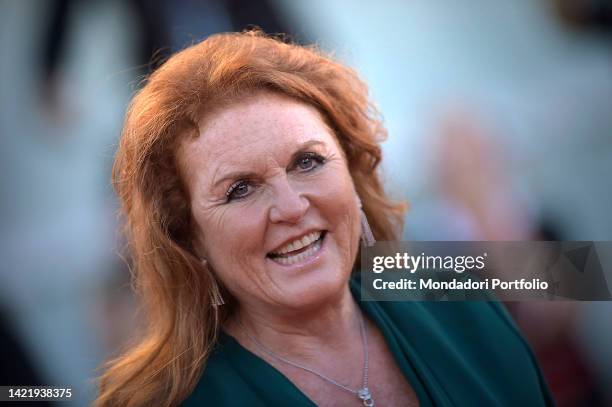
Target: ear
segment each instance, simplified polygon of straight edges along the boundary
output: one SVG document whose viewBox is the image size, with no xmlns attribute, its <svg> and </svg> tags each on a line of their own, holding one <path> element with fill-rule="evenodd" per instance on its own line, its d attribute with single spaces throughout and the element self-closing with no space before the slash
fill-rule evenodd
<svg viewBox="0 0 612 407">
<path fill-rule="evenodd" d="M 211 265 L 206 254 L 206 253 L 203 248 L 204 246 L 200 243 L 199 239 L 198 241 L 194 240 L 193 247 L 194 247 L 195 255 L 203 266 L 209 270 L 211 270 Z"/>
</svg>

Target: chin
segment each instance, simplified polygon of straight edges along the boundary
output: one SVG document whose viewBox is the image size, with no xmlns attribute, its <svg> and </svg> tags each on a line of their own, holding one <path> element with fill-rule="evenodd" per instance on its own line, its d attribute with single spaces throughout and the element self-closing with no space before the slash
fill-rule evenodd
<svg viewBox="0 0 612 407">
<path fill-rule="evenodd" d="M 350 272 L 339 272 L 339 265 L 334 268 L 325 267 L 294 279 L 291 281 L 286 281 L 279 287 L 283 287 L 282 300 L 287 306 L 296 309 L 305 309 L 314 308 L 340 300 L 346 293 L 348 289 L 348 281 L 350 277 Z"/>
</svg>

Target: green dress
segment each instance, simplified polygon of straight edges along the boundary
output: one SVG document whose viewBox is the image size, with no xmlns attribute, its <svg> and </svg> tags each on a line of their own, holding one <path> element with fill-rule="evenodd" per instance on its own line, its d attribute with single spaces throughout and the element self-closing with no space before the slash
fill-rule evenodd
<svg viewBox="0 0 612 407">
<path fill-rule="evenodd" d="M 503 307 L 498 302 L 384 302 L 360 301 L 359 281 L 351 280 L 351 291 L 365 314 L 378 326 L 401 371 L 414 390 L 422 406 L 532 406 L 555 405 L 532 353 Z M 212 353 L 202 376 L 194 391 L 182 405 L 186 407 L 203 406 L 314 406 L 313 402 L 276 369 L 240 345 L 233 337 L 222 332 L 216 350 Z M 385 406 L 384 400 L 375 400 L 377 405 Z M 362 402 L 356 397 L 355 407 Z"/>
</svg>

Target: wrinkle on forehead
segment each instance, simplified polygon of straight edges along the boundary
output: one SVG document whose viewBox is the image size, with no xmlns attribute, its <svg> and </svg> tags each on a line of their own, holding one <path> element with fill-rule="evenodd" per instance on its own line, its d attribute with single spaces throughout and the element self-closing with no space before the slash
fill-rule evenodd
<svg viewBox="0 0 612 407">
<path fill-rule="evenodd" d="M 194 172 L 206 171 L 205 177 L 198 177 L 200 182 L 206 184 L 198 187 L 211 188 L 216 180 L 222 178 L 225 173 L 238 171 L 251 172 L 265 172 L 271 169 L 285 167 L 288 163 L 279 161 L 293 154 L 294 145 L 313 139 L 319 139 L 328 144 L 330 135 L 336 147 L 343 153 L 334 133 L 329 127 L 321 114 L 315 107 L 284 95 L 267 91 L 263 91 L 250 95 L 242 100 L 226 106 L 207 115 L 200 121 L 199 133 L 196 137 L 184 139 L 179 148 L 179 161 L 189 181 L 194 181 Z M 267 111 L 279 112 L 279 106 L 286 107 L 278 117 L 264 114 Z M 308 120 L 305 111 L 313 119 Z M 290 133 L 291 137 L 282 137 Z"/>
</svg>

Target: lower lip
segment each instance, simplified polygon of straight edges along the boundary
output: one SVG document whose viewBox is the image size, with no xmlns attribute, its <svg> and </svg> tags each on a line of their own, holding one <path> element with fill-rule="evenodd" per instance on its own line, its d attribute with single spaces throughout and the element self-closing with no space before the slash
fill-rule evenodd
<svg viewBox="0 0 612 407">
<path fill-rule="evenodd" d="M 282 267 L 284 269 L 288 271 L 291 270 L 300 270 L 314 265 L 319 262 L 325 251 L 327 238 L 327 232 L 320 242 L 320 246 L 317 251 L 313 253 L 306 258 L 298 262 L 291 264 L 283 264 L 276 261 L 270 258 L 266 258 L 266 260 L 272 263 L 276 266 Z"/>
</svg>

